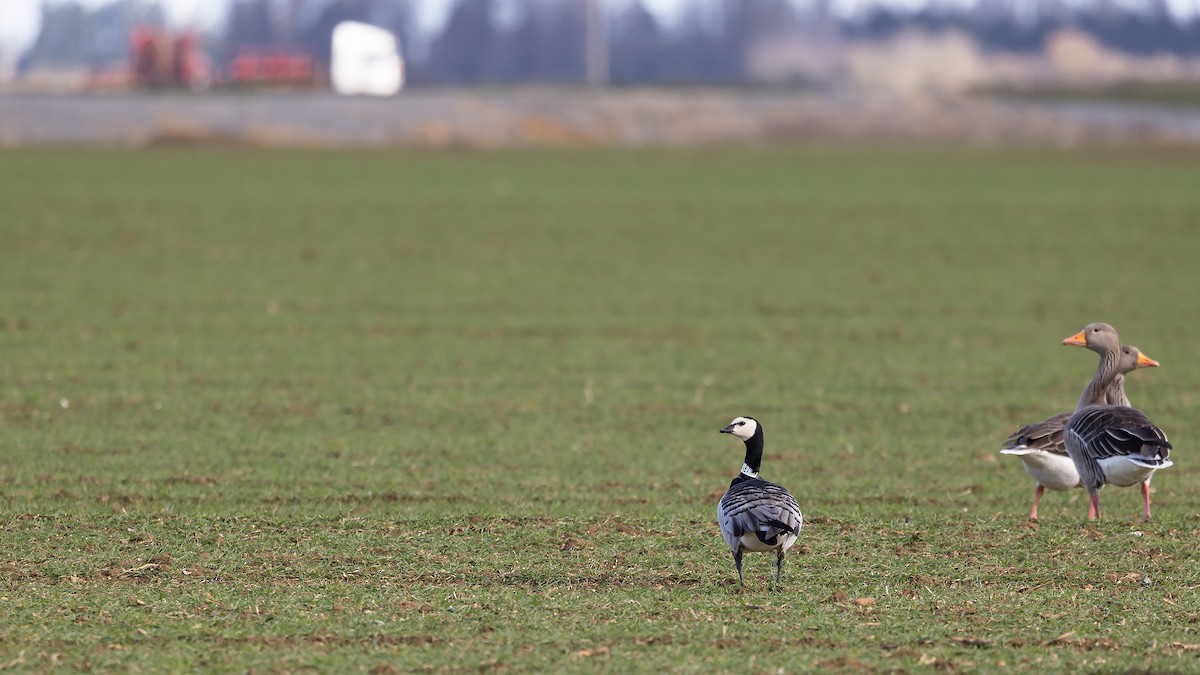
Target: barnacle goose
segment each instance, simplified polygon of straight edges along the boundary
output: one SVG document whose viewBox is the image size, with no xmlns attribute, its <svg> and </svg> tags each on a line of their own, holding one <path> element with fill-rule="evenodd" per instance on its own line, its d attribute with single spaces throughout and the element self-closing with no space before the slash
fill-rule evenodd
<svg viewBox="0 0 1200 675">
<path fill-rule="evenodd" d="M 762 426 L 753 417 L 738 417 L 719 431 L 731 434 L 744 441 L 746 453 L 741 472 L 731 481 L 729 489 L 718 504 L 717 519 L 722 535 L 732 553 L 739 577 L 739 583 L 744 584 L 742 557 L 745 552 L 776 552 L 777 558 L 776 582 L 780 581 L 786 552 L 797 540 L 802 524 L 802 514 L 797 502 L 785 488 L 758 477 L 764 444 Z"/>
</svg>

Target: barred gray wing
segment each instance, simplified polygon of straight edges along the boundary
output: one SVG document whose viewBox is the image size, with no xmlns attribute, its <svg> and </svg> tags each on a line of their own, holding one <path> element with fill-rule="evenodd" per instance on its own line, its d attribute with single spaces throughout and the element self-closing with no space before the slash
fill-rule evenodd
<svg viewBox="0 0 1200 675">
<path fill-rule="evenodd" d="M 1116 406 L 1106 406 L 1084 409 L 1071 420 L 1070 427 L 1078 436 L 1086 453 L 1097 459 L 1125 456 L 1140 456 L 1148 460 L 1158 457 L 1166 460 L 1172 447 L 1163 431 L 1151 422 L 1144 413 L 1132 407 Z"/>
<path fill-rule="evenodd" d="M 802 522 L 802 516 L 798 504 L 786 489 L 776 484 L 760 479 L 756 479 L 735 484 L 724 496 L 718 505 L 718 520 L 724 538 L 732 551 L 737 551 L 739 538 L 748 532 L 754 533 L 760 541 L 772 545 L 780 534 L 799 534 Z"/>
<path fill-rule="evenodd" d="M 1172 447 L 1165 434 L 1140 411 L 1132 407 L 1120 406 L 1096 406 L 1078 411 L 1072 416 L 1064 433 L 1067 449 L 1075 464 L 1084 485 L 1092 489 L 1097 488 L 1107 482 L 1098 460 L 1115 457 L 1128 457 L 1151 463 L 1166 461 Z"/>
</svg>

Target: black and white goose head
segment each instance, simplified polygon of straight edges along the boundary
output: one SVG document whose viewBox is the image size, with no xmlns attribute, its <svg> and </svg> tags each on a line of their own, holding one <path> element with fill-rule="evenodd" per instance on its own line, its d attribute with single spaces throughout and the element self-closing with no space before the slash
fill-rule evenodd
<svg viewBox="0 0 1200 675">
<path fill-rule="evenodd" d="M 750 478 L 757 478 L 761 465 L 763 449 L 763 434 L 761 425 L 755 418 L 747 416 L 740 416 L 721 429 L 720 433 L 728 433 L 744 441 L 746 450 L 744 463 L 740 475 Z"/>
<path fill-rule="evenodd" d="M 729 433 L 739 438 L 744 441 L 750 440 L 759 430 L 759 425 L 757 420 L 751 417 L 744 416 L 736 418 L 731 422 L 720 430 L 720 433 Z"/>
</svg>

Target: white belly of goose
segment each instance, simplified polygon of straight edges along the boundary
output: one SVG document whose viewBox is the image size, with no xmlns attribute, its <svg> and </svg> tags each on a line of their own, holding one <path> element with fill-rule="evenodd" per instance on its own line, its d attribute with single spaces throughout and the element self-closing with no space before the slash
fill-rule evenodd
<svg viewBox="0 0 1200 675">
<path fill-rule="evenodd" d="M 1149 479 L 1156 470 L 1167 468 L 1174 464 L 1169 460 L 1163 460 L 1159 463 L 1148 463 L 1129 456 L 1103 458 L 1098 461 L 1108 483 L 1121 487 L 1126 487 L 1139 484 Z"/>
<path fill-rule="evenodd" d="M 1037 483 L 1051 490 L 1062 491 L 1081 486 L 1081 479 L 1073 461 L 1067 456 L 1041 450 L 1030 449 L 1023 453 L 1013 450 L 1002 450 L 1002 454 L 1010 454 L 1019 456 L 1027 473 L 1034 478 Z"/>
</svg>

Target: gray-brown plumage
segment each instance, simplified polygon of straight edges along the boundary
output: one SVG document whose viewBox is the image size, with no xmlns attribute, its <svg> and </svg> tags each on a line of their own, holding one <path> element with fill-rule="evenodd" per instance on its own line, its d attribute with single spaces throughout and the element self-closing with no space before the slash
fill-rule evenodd
<svg viewBox="0 0 1200 675">
<path fill-rule="evenodd" d="M 1174 464 L 1169 458 L 1171 446 L 1165 434 L 1138 409 L 1128 406 L 1090 404 L 1097 396 L 1097 391 L 1108 387 L 1118 375 L 1116 352 L 1121 348 L 1115 329 L 1106 324 L 1096 322 L 1065 341 L 1082 341 L 1089 348 L 1109 356 L 1102 360 L 1096 376 L 1084 392 L 1064 431 L 1064 445 L 1090 495 L 1088 518 L 1100 518 L 1099 491 L 1107 482 L 1122 487 L 1140 483 L 1144 501 L 1144 518 L 1151 518 L 1149 484 L 1154 472 Z"/>
<path fill-rule="evenodd" d="M 1019 456 L 1025 469 L 1036 481 L 1035 495 L 1029 518 L 1037 521 L 1040 500 L 1046 489 L 1059 491 L 1072 489 L 1081 485 L 1079 474 L 1066 451 L 1062 435 L 1072 412 L 1058 414 L 1040 422 L 1022 427 L 1009 438 L 999 452 L 1003 454 Z M 1117 375 L 1105 390 L 1088 388 L 1097 397 L 1089 400 L 1089 404 L 1130 405 L 1124 387 L 1124 374 L 1143 367 L 1157 367 L 1158 363 L 1140 352 L 1138 348 L 1131 345 L 1123 345 L 1118 354 Z M 1078 344 L 1065 340 L 1063 344 Z"/>
</svg>

